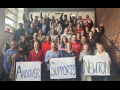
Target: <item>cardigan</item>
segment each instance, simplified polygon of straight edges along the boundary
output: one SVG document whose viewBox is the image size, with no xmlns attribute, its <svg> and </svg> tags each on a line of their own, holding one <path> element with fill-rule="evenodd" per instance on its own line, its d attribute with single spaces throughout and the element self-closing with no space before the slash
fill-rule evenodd
<svg viewBox="0 0 120 90">
<path fill-rule="evenodd" d="M 39 34 L 37 39 L 41 42 L 41 45 L 44 41 L 46 37 L 45 35 L 42 35 L 40 38 Z"/>
<path fill-rule="evenodd" d="M 16 70 L 15 69 L 16 63 L 15 59 L 16 60 L 15 58 L 16 54 L 11 57 L 9 54 L 7 58 L 7 63 L 12 63 L 11 69 L 9 77 L 10 79 L 15 80 L 16 76 L 15 74 Z M 24 55 L 25 61 L 27 61 L 27 57 L 28 56 Z"/>
<path fill-rule="evenodd" d="M 54 35 L 50 34 L 51 40 L 55 40 L 56 42 L 56 48 L 60 47 L 59 46 L 59 39 L 58 35 Z"/>
</svg>

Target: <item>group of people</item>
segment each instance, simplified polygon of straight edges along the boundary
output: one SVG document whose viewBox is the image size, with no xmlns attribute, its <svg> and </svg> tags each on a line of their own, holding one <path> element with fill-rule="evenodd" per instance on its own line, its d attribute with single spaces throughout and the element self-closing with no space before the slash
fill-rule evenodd
<svg viewBox="0 0 120 90">
<path fill-rule="evenodd" d="M 76 58 L 75 59 L 76 69 L 76 78 L 74 79 L 69 79 L 59 80 L 62 81 L 92 81 L 92 80 L 91 76 L 85 76 L 82 69 L 83 67 L 83 63 L 82 63 L 84 55 L 108 55 L 108 53 L 104 50 L 104 46 L 100 43 L 100 38 L 103 34 L 104 32 L 104 28 L 103 23 L 100 23 L 101 30 L 98 29 L 93 27 L 93 22 L 91 19 L 91 23 L 87 22 L 88 23 L 83 23 L 81 15 L 77 18 L 78 11 L 75 17 L 71 17 L 72 14 L 70 14 L 70 21 L 67 19 L 67 15 L 64 15 L 64 19 L 63 20 L 63 15 L 64 13 L 61 14 L 60 20 L 57 19 L 56 20 L 54 16 L 52 16 L 51 20 L 49 16 L 50 12 L 49 10 L 48 15 L 43 15 L 43 18 L 42 15 L 42 10 L 40 13 L 41 20 L 38 20 L 38 16 L 35 16 L 35 18 L 32 17 L 33 13 L 31 13 L 31 21 L 29 17 L 28 16 L 25 20 L 25 12 L 23 13 L 24 27 L 23 29 L 23 23 L 19 23 L 19 28 L 15 31 L 14 36 L 15 37 L 10 37 L 9 40 L 4 46 L 2 51 L 4 56 L 4 64 L 3 64 L 5 75 L 6 81 L 14 81 L 16 77 L 15 76 L 16 62 L 35 61 L 41 61 L 41 76 L 42 80 L 45 79 L 45 81 L 53 81 L 50 77 L 50 66 L 49 62 L 50 58 L 72 57 Z M 107 81 L 108 76 L 98 76 L 98 80 L 101 81 Z M 89 18 L 89 15 L 86 15 L 86 18 Z M 109 61 L 111 61 L 110 58 Z"/>
</svg>

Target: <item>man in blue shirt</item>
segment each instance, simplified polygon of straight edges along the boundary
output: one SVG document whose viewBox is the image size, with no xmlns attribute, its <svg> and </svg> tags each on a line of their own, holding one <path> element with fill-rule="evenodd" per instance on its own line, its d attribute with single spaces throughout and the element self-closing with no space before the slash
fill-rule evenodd
<svg viewBox="0 0 120 90">
<path fill-rule="evenodd" d="M 12 52 L 12 57 L 15 53 L 16 55 L 17 49 L 15 49 L 15 43 L 16 42 L 12 41 L 11 40 L 10 45 L 11 48 L 6 51 L 5 54 L 4 58 L 4 62 L 3 66 L 6 74 L 6 81 L 10 81 L 9 76 L 11 68 L 11 63 L 7 63 L 7 58 L 10 52 L 11 54 Z"/>
<path fill-rule="evenodd" d="M 23 28 L 23 24 L 21 23 L 19 23 L 19 28 L 15 31 L 14 36 L 14 42 L 17 38 L 17 44 L 19 41 L 21 36 L 24 35 L 25 35 L 25 30 Z"/>
<path fill-rule="evenodd" d="M 39 22 L 37 26 L 38 27 L 42 29 L 43 35 L 47 35 L 49 28 L 47 24 L 45 23 L 45 19 L 42 19 L 42 23 Z"/>
</svg>

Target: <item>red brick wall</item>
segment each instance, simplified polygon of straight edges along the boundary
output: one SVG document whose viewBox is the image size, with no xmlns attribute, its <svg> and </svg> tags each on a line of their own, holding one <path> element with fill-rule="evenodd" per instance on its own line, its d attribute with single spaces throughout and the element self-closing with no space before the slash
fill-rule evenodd
<svg viewBox="0 0 120 90">
<path fill-rule="evenodd" d="M 96 27 L 100 28 L 99 24 L 102 23 L 104 24 L 105 32 L 106 33 L 104 33 L 113 44 L 120 50 L 120 8 L 97 8 L 95 9 L 96 13 L 95 11 L 96 17 L 95 15 L 96 19 Z M 104 46 L 108 52 L 112 57 L 115 61 L 118 66 L 120 67 L 120 54 L 111 44 L 103 35 L 101 38 L 101 42 Z"/>
</svg>

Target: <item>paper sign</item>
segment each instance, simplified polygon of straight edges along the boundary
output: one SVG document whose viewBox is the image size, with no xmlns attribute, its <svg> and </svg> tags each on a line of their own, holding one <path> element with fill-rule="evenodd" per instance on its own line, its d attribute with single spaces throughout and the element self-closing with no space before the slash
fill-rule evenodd
<svg viewBox="0 0 120 90">
<path fill-rule="evenodd" d="M 89 55 L 83 57 L 83 71 L 84 75 L 88 75 L 95 76 L 95 75 L 100 76 L 109 76 L 110 74 L 110 66 L 109 57 L 107 55 L 93 56 L 87 56 Z"/>
<path fill-rule="evenodd" d="M 16 81 L 41 81 L 41 62 L 37 61 L 35 62 L 23 62 L 19 63 L 21 62 L 16 62 Z"/>
<path fill-rule="evenodd" d="M 71 58 L 50 58 L 50 79 L 65 79 L 76 78 L 76 69 L 75 60 L 72 56 Z"/>
</svg>

